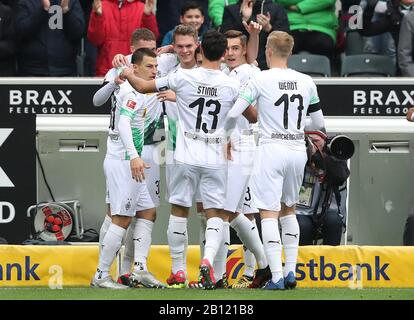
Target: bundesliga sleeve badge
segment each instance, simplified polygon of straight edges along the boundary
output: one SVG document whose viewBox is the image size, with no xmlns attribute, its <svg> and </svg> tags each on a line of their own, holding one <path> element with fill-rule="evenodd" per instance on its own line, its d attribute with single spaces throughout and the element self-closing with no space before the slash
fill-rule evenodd
<svg viewBox="0 0 414 320">
<path fill-rule="evenodd" d="M 126 105 L 128 105 L 126 106 L 132 109 L 134 109 L 136 105 L 136 102 L 132 100 L 128 100 Z"/>
</svg>

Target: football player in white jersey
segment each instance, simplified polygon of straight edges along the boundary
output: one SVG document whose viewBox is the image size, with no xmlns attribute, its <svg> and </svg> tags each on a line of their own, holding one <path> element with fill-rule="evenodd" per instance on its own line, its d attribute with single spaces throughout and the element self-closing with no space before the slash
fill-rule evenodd
<svg viewBox="0 0 414 320">
<path fill-rule="evenodd" d="M 106 75 L 102 88 L 97 91 L 92 99 L 95 106 L 101 106 L 110 99 L 112 103 L 111 110 L 112 119 L 115 119 L 114 114 L 117 106 L 121 105 L 123 97 L 122 95 L 126 90 L 119 91 L 120 85 L 124 82 L 119 80 L 116 68 L 111 68 Z M 128 286 L 129 281 L 128 278 L 131 271 L 131 266 L 134 261 L 134 253 L 133 232 L 136 223 L 139 219 L 132 219 L 131 225 L 124 240 L 125 248 L 122 259 L 119 282 Z M 136 50 L 142 48 L 147 48 L 154 52 L 156 51 L 156 37 L 149 29 L 143 28 L 139 28 L 134 31 L 131 36 L 131 54 L 123 59 L 130 65 L 132 54 Z M 146 178 L 151 197 L 155 205 L 158 206 L 157 183 L 159 180 L 159 166 L 155 165 L 148 155 L 152 155 L 152 148 L 144 147 L 148 138 L 144 140 L 144 145 L 142 157 L 145 163 L 149 164 L 150 168 L 146 169 Z M 143 229 L 148 229 L 147 224 L 152 226 L 156 218 L 156 209 L 148 210 L 145 215 L 140 217 L 139 221 Z M 108 211 L 100 230 L 100 247 L 111 222 L 109 199 L 107 196 L 106 201 L 108 205 Z M 155 108 L 148 108 L 146 120 L 146 129 L 153 123 L 157 123 L 156 118 L 161 109 L 160 104 Z M 147 129 L 145 132 L 145 136 L 153 140 L 152 137 L 156 130 L 151 130 L 152 136 Z M 148 103 L 151 105 L 158 104 L 155 96 Z M 149 248 L 142 248 L 148 252 Z"/>
<path fill-rule="evenodd" d="M 125 69 L 122 75 L 140 92 L 149 92 L 171 88 L 176 94 L 179 123 L 177 133 L 177 143 L 174 156 L 177 166 L 172 178 L 173 182 L 169 201 L 172 205 L 172 216 L 179 218 L 187 218 L 196 189 L 200 185 L 202 201 L 207 215 L 206 244 L 203 258 L 200 265 L 200 280 L 205 289 L 213 289 L 215 285 L 214 271 L 212 265 L 222 237 L 227 174 L 227 162 L 223 137 L 223 128 L 224 120 L 238 93 L 239 83 L 220 72 L 220 62 L 224 55 L 227 47 L 227 41 L 224 35 L 216 31 L 209 31 L 204 35 L 202 45 L 203 63 L 202 67 L 190 70 L 179 69 L 167 77 L 158 79 L 154 81 L 144 81 L 134 76 L 130 69 Z"/>
<path fill-rule="evenodd" d="M 231 225 L 236 231 L 239 237 L 243 242 L 246 249 L 244 253 L 245 271 L 243 275 L 237 283 L 233 284 L 232 288 L 246 288 L 251 284 L 256 264 L 255 254 L 258 258 L 258 274 L 265 273 L 269 274 L 268 266 L 263 247 L 255 222 L 254 213 L 259 212 L 253 205 L 251 188 L 249 182 L 252 171 L 253 161 L 256 148 L 253 127 L 245 117 L 240 116 L 237 122 L 236 129 L 233 131 L 231 139 L 231 149 L 232 158 L 228 163 L 228 179 L 225 210 L 227 211 Z M 247 38 L 241 31 L 230 30 L 225 33 L 228 42 L 228 46 L 225 61 L 228 67 L 223 71 L 231 77 L 239 80 L 242 86 L 246 83 L 251 75 L 260 73 L 260 69 L 251 64 L 247 64 L 246 54 Z M 223 239 L 221 250 L 227 253 L 226 239 Z M 250 32 L 250 37 L 254 35 L 258 36 L 260 29 L 256 29 L 256 33 Z M 223 268 L 218 268 L 215 263 L 214 268 L 215 272 Z M 249 28 L 254 31 L 253 25 Z"/>
<path fill-rule="evenodd" d="M 107 152 L 104 163 L 104 169 L 109 197 L 112 221 L 104 237 L 97 271 L 90 285 L 94 287 L 121 289 L 128 287 L 113 281 L 109 273 L 110 267 L 122 244 L 122 240 L 133 217 L 145 216 L 149 212 L 154 210 L 154 205 L 148 191 L 145 181 L 144 169 L 148 167 L 140 157 L 144 143 L 145 122 L 147 110 L 146 96 L 138 93 L 126 82 L 121 85 L 119 95 L 123 99 L 111 115 L 110 127 L 107 144 Z M 145 265 L 151 241 L 152 223 L 150 226 L 145 220 L 143 226 L 138 221 L 134 229 L 135 263 L 134 270 L 130 278 L 132 284 L 143 283 L 143 278 L 153 278 L 146 285 L 153 287 L 164 287 L 164 285 L 154 278 L 146 269 L 142 270 L 142 266 Z M 144 48 L 134 52 L 131 61 L 136 75 L 145 79 L 155 79 L 157 63 L 155 53 L 148 49 Z M 141 248 L 146 248 L 145 253 Z"/>
<path fill-rule="evenodd" d="M 231 132 L 234 127 L 240 114 L 252 103 L 257 100 L 260 135 L 257 159 L 255 163 L 257 170 L 251 179 L 255 205 L 259 209 L 261 217 L 263 244 L 272 275 L 271 279 L 264 285 L 263 289 L 276 290 L 281 290 L 285 288 L 294 288 L 296 284 L 295 274 L 299 239 L 299 228 L 295 213 L 295 205 L 298 200 L 300 187 L 303 179 L 304 169 L 307 159 L 304 135 L 305 118 L 308 112 L 311 119 L 311 127 L 317 129 L 324 128 L 324 120 L 315 84 L 311 77 L 287 68 L 287 62 L 293 48 L 294 40 L 289 34 L 279 31 L 273 31 L 268 38 L 266 48 L 266 56 L 269 69 L 251 77 L 248 83 L 243 89 L 235 105 L 229 113 L 225 128 Z M 282 268 L 281 256 L 282 252 L 282 242 L 285 256 L 285 267 Z M 281 224 L 282 238 L 280 238 L 278 218 Z"/>
</svg>

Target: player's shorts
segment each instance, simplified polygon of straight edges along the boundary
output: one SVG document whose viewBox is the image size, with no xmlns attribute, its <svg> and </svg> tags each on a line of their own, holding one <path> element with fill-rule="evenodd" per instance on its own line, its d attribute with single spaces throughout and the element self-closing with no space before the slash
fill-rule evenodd
<svg viewBox="0 0 414 320">
<path fill-rule="evenodd" d="M 177 162 L 171 175 L 170 194 L 169 203 L 191 208 L 193 202 L 193 198 L 199 186 L 200 189 L 201 197 L 204 209 L 209 209 L 213 208 L 220 209 L 224 209 L 227 174 L 227 166 L 223 166 L 218 168 L 207 168 L 185 164 Z"/>
<path fill-rule="evenodd" d="M 306 150 L 298 150 L 285 145 L 274 143 L 269 143 L 258 146 L 258 156 L 255 165 L 257 168 L 251 179 L 251 184 L 253 191 L 253 199 L 255 206 L 259 209 L 274 211 L 280 211 L 281 207 L 281 202 L 285 203 L 288 207 L 295 205 L 299 199 L 299 191 L 303 181 L 304 170 L 307 159 Z"/>
<path fill-rule="evenodd" d="M 256 207 L 253 200 L 253 195 L 252 188 L 248 185 L 241 204 L 239 204 L 239 208 L 238 206 L 237 212 L 244 214 L 251 214 L 258 213 L 259 211 Z"/>
<path fill-rule="evenodd" d="M 165 201 L 169 202 L 170 193 L 171 185 L 171 177 L 175 167 L 174 152 L 175 151 L 170 150 L 166 150 L 166 156 L 165 175 L 166 180 L 165 195 Z"/>
<path fill-rule="evenodd" d="M 160 203 L 160 164 L 161 158 L 160 153 L 161 147 L 161 143 L 156 143 L 158 144 L 144 145 L 141 157 L 144 162 L 151 167 L 145 170 L 145 179 L 148 189 L 150 195 L 155 206 L 158 207 Z"/>
<path fill-rule="evenodd" d="M 104 171 L 106 178 L 106 182 L 110 207 L 112 215 L 118 215 L 134 217 L 138 211 L 154 208 L 154 205 L 150 196 L 145 182 L 136 182 L 132 177 L 129 160 L 106 159 L 104 161 Z"/>
<path fill-rule="evenodd" d="M 228 175 L 226 197 L 225 210 L 232 212 L 239 212 L 245 202 L 249 207 L 252 197 L 249 189 L 247 189 L 251 175 L 253 166 L 254 155 L 254 151 L 245 151 L 241 152 L 232 150 L 232 160 L 228 162 Z M 249 192 L 249 194 L 245 193 Z"/>
</svg>

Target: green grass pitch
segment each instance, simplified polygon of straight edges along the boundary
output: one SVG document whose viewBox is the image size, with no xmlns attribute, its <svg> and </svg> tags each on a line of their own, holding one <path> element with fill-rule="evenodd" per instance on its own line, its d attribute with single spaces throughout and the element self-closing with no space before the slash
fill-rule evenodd
<svg viewBox="0 0 414 320">
<path fill-rule="evenodd" d="M 57 289 L 53 290 L 48 288 L 0 288 L 0 300 L 66 300 L 297 300 L 404 300 L 414 300 L 414 289 L 392 289 L 388 288 L 372 289 L 325 288 L 298 288 L 294 290 L 276 291 L 267 291 L 256 289 L 223 289 L 210 291 L 193 289 L 143 289 L 117 290 L 82 288 L 71 288 Z"/>
</svg>

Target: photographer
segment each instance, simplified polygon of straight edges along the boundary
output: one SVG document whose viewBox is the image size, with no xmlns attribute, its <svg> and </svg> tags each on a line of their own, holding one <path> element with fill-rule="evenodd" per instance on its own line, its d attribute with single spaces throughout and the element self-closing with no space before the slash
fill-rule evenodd
<svg viewBox="0 0 414 320">
<path fill-rule="evenodd" d="M 300 240 L 299 245 L 309 245 L 316 244 L 320 238 L 324 245 L 340 245 L 342 233 L 345 227 L 346 203 L 347 192 L 346 181 L 349 176 L 349 171 L 347 165 L 346 160 L 352 156 L 354 149 L 352 141 L 346 137 L 342 136 L 336 136 L 340 139 L 329 139 L 323 129 L 318 131 L 306 132 L 308 151 L 308 162 L 305 168 L 304 180 L 300 192 L 300 199 L 296 209 L 296 215 L 300 229 Z"/>
</svg>

